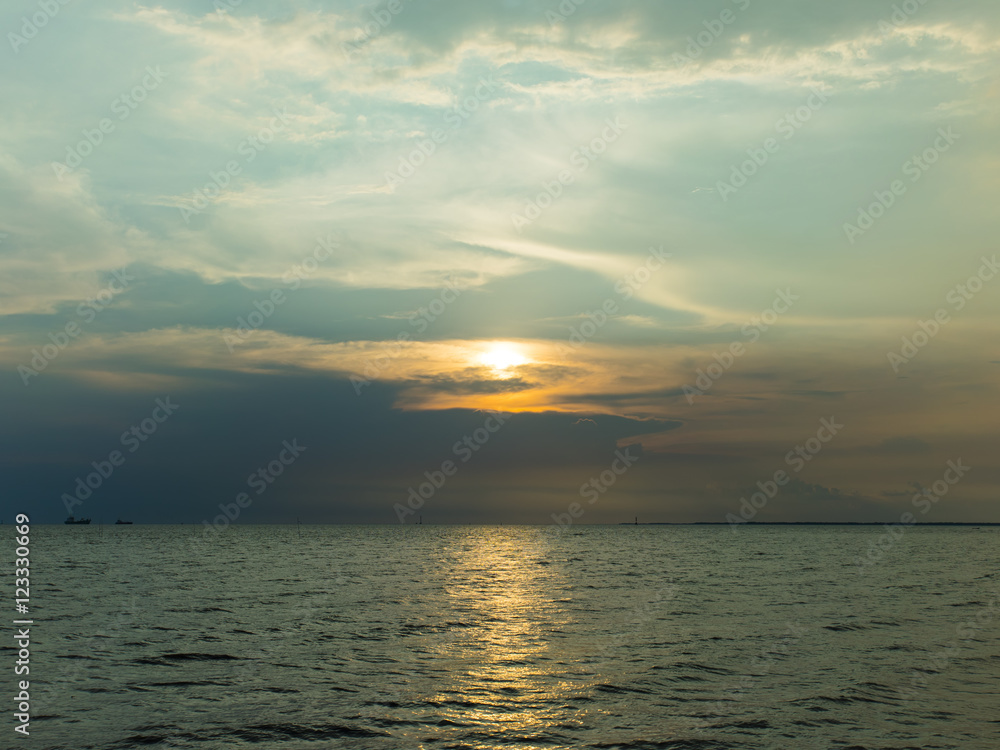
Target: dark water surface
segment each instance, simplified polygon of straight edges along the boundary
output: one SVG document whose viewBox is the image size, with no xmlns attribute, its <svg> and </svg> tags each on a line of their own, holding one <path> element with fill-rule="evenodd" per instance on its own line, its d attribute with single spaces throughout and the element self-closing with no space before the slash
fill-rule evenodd
<svg viewBox="0 0 1000 750">
<path fill-rule="evenodd" d="M 425 526 L 234 526 L 195 547 L 202 531 L 195 526 L 67 527 L 37 526 L 32 529 L 32 696 L 35 701 L 31 737 L 10 743 L 29 748 L 309 748 L 1000 748 L 1000 577 L 996 576 L 999 535 L 991 528 L 910 528 L 864 569 L 855 563 L 884 532 L 878 527 L 579 527 L 556 538 L 546 527 Z M 4 665 L 12 663 L 10 645 L 3 644 Z"/>
</svg>

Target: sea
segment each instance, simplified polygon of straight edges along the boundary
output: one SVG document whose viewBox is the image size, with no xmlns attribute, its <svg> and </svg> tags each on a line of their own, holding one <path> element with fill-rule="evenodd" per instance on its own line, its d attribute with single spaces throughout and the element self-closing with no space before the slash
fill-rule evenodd
<svg viewBox="0 0 1000 750">
<path fill-rule="evenodd" d="M 217 531 L 194 525 L 33 526 L 31 534 L 30 738 L 13 733 L 12 701 L 5 707 L 4 747 L 59 750 L 160 748 L 317 750 L 321 748 L 477 750 L 491 748 L 753 749 L 1000 748 L 1000 583 L 997 527 L 766 526 L 604 526 L 318 525 L 233 525 Z M 0 648 L 5 698 L 13 699 L 15 648 L 8 637 Z M 12 568 L 14 551 L 4 544 L 5 565 Z"/>
</svg>

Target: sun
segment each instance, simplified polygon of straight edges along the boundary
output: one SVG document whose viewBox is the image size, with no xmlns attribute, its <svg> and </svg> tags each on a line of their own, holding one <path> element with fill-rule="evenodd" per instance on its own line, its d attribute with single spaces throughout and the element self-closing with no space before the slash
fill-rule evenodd
<svg viewBox="0 0 1000 750">
<path fill-rule="evenodd" d="M 527 363 L 527 359 L 515 346 L 507 343 L 498 343 L 490 346 L 488 350 L 482 353 L 479 358 L 481 364 L 492 369 L 497 373 L 503 375 L 508 374 L 511 369 Z"/>
</svg>

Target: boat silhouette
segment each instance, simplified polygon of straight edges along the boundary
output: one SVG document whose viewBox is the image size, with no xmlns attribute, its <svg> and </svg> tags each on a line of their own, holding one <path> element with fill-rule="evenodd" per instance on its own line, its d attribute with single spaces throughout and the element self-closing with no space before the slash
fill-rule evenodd
<svg viewBox="0 0 1000 750">
<path fill-rule="evenodd" d="M 86 518 L 75 519 L 74 516 L 69 516 L 64 523 L 76 525 L 77 524 L 90 524 L 92 519 Z"/>
<path fill-rule="evenodd" d="M 131 525 L 134 523 L 131 521 L 124 521 L 120 519 L 116 520 L 115 525 Z"/>
</svg>

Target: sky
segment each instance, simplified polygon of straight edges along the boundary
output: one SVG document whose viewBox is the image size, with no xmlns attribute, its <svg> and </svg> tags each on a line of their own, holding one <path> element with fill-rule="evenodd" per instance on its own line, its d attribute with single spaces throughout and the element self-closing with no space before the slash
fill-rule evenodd
<svg viewBox="0 0 1000 750">
<path fill-rule="evenodd" d="M 998 250 L 1000 7 L 984 0 L 887 2 L 548 0 L 338 2 L 202 0 L 166 3 L 10 0 L 0 13 L 4 137 L 0 143 L 0 308 L 2 512 L 58 524 L 68 515 L 143 523 L 510 523 L 729 522 L 760 521 L 999 522 L 997 438 L 1000 311 Z"/>
</svg>

